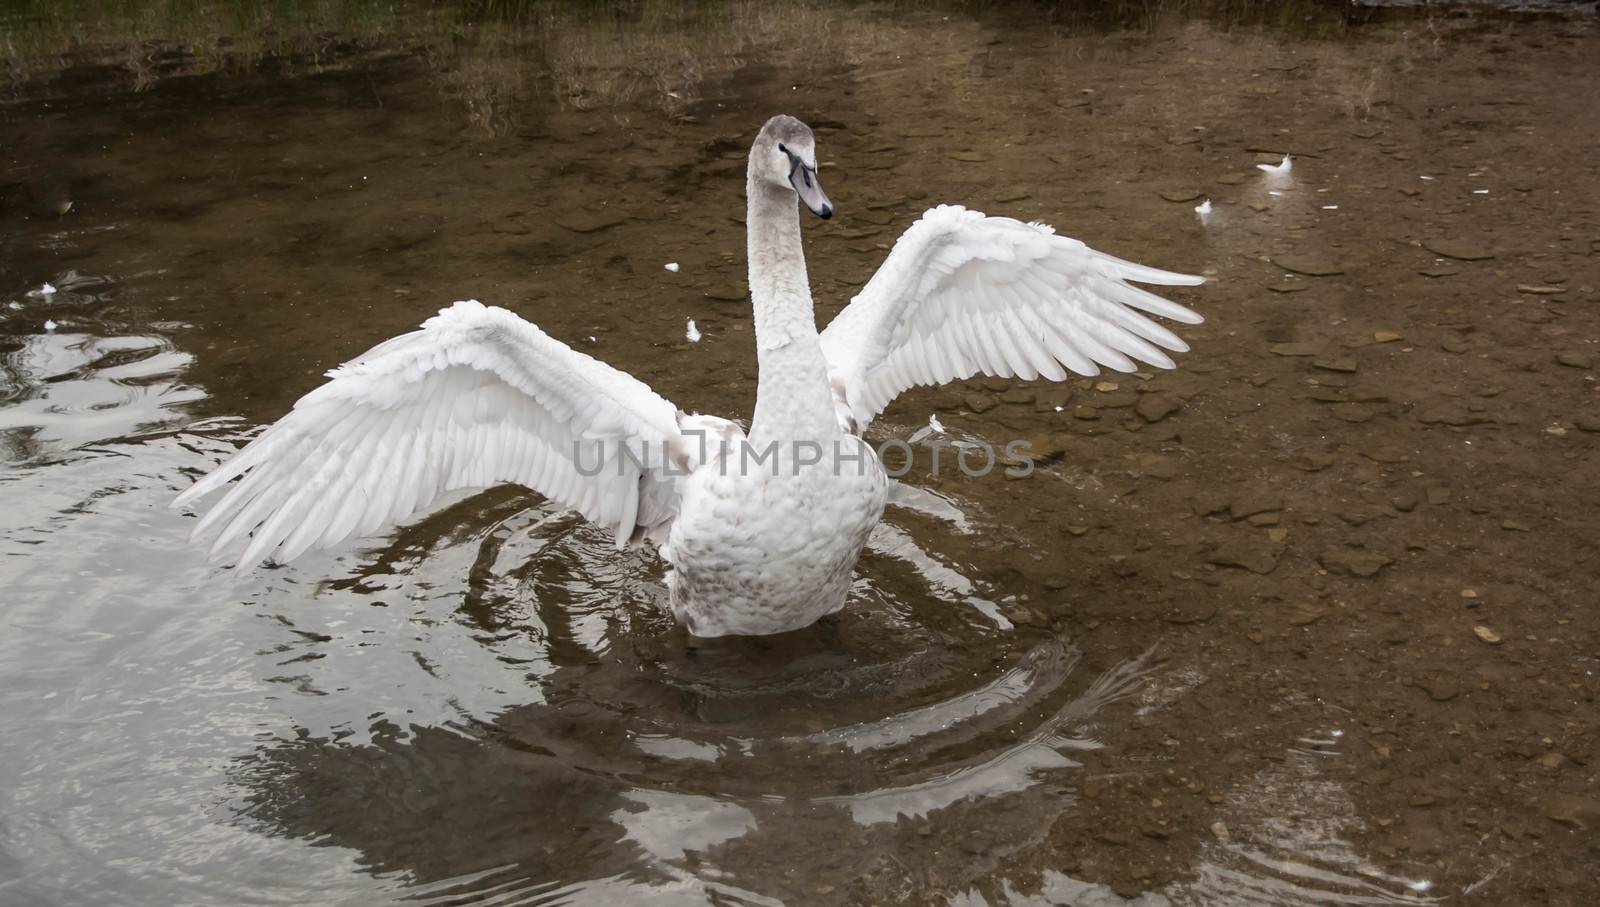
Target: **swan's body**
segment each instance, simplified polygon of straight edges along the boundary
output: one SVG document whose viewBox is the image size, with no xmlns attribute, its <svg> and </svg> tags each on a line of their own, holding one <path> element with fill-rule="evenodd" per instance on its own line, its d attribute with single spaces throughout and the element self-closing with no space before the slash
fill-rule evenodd
<svg viewBox="0 0 1600 907">
<path fill-rule="evenodd" d="M 768 634 L 802 627 L 844 606 L 856 558 L 884 509 L 888 479 L 860 433 L 903 389 L 984 374 L 1062 380 L 1068 373 L 1097 374 L 1097 363 L 1131 372 L 1134 358 L 1171 368 L 1162 348 L 1183 351 L 1184 342 L 1134 309 L 1196 324 L 1197 314 L 1124 283 L 1199 284 L 1200 278 L 1146 268 L 1095 252 L 1046 228 L 948 206 L 931 209 L 900 238 L 883 267 L 824 332 L 817 332 L 801 246 L 797 199 L 824 218 L 833 212 L 817 181 L 811 130 L 789 116 L 767 122 L 752 147 L 747 177 L 750 285 L 760 368 L 757 404 L 748 436 L 729 420 L 683 413 L 636 379 L 568 347 L 508 311 L 463 301 L 329 374 L 331 381 L 297 401 L 294 410 L 174 501 L 178 506 L 245 476 L 196 527 L 196 536 L 214 533 L 213 557 L 249 533 L 239 569 L 372 533 L 427 507 L 444 492 L 509 482 L 526 485 L 613 531 L 618 544 L 649 538 L 668 564 L 671 611 L 695 635 Z"/>
</svg>

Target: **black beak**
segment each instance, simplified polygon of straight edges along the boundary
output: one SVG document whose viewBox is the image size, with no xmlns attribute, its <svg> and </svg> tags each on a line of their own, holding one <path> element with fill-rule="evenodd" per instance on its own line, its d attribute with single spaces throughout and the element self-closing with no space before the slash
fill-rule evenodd
<svg viewBox="0 0 1600 907">
<path fill-rule="evenodd" d="M 785 149 L 791 161 L 790 181 L 800 199 L 812 213 L 823 219 L 830 219 L 834 210 L 831 203 L 823 191 L 818 180 L 816 169 L 806 166 L 797 155 Z"/>
</svg>

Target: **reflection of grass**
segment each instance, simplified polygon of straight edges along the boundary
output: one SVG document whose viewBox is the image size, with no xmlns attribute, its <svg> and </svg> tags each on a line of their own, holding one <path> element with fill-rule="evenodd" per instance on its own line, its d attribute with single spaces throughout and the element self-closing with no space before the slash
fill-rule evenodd
<svg viewBox="0 0 1600 907">
<path fill-rule="evenodd" d="M 775 46 L 803 49 L 850 63 L 869 56 L 922 50 L 903 26 L 930 13 L 946 13 L 955 28 L 971 17 L 1027 15 L 1053 27 L 1156 33 L 1196 16 L 1224 26 L 1264 27 L 1303 37 L 1340 34 L 1345 20 L 1339 0 L 1115 0 L 1069 3 L 1024 12 L 978 0 L 896 0 L 871 8 L 807 0 L 483 0 L 147 0 L 12 0 L 0 22 L 0 58 L 16 98 L 49 92 L 54 77 L 74 66 L 102 67 L 114 90 L 143 91 L 174 77 L 246 71 L 269 64 L 276 73 L 318 72 L 358 63 L 376 53 L 417 54 L 428 63 L 445 98 L 461 107 L 471 128 L 487 136 L 505 135 L 516 127 L 515 109 L 532 91 L 530 72 L 545 78 L 557 104 L 570 109 L 600 109 L 640 104 L 678 114 L 694 100 L 707 72 L 726 68 L 760 49 Z"/>
</svg>

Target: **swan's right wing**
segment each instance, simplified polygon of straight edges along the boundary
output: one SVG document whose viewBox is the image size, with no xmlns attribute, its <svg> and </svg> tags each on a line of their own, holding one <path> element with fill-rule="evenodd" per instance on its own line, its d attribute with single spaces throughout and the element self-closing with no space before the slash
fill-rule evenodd
<svg viewBox="0 0 1600 907">
<path fill-rule="evenodd" d="M 269 557 L 284 563 L 309 549 L 330 547 L 354 535 L 370 535 L 424 508 L 446 492 L 510 482 L 526 486 L 614 531 L 619 547 L 639 529 L 656 529 L 674 518 L 678 500 L 672 470 L 688 465 L 676 407 L 634 378 L 565 345 L 506 310 L 466 300 L 444 310 L 416 331 L 384 342 L 357 359 L 329 372 L 330 381 L 299 400 L 291 412 L 173 501 L 178 507 L 242 477 L 200 521 L 195 538 L 216 534 L 210 550 L 215 560 L 236 540 L 254 531 L 236 565 L 243 571 Z"/>
<path fill-rule="evenodd" d="M 1081 375 L 1096 375 L 1100 365 L 1133 372 L 1135 359 L 1166 369 L 1174 364 L 1162 350 L 1186 351 L 1186 344 L 1143 312 L 1190 324 L 1203 320 L 1193 311 L 1130 285 L 1129 281 L 1170 286 L 1200 285 L 1204 278 L 1145 267 L 1094 250 L 1047 227 L 944 205 L 929 210 L 901 236 L 878 273 L 820 335 L 842 414 L 861 430 L 904 389 L 964 379 L 979 374 L 1063 380 L 1069 370 Z"/>
</svg>

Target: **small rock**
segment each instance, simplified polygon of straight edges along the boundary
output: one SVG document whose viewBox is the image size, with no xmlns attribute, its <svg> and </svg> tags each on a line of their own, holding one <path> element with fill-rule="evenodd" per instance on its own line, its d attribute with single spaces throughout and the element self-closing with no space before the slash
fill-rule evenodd
<svg viewBox="0 0 1600 907">
<path fill-rule="evenodd" d="M 1288 614 L 1288 623 L 1293 626 L 1307 626 L 1322 618 L 1328 611 L 1327 607 L 1309 602 L 1299 602 L 1290 608 Z"/>
<path fill-rule="evenodd" d="M 1135 412 L 1148 423 L 1155 423 L 1167 417 L 1181 408 L 1181 403 L 1176 399 L 1160 393 L 1144 394 L 1135 406 Z"/>
<path fill-rule="evenodd" d="M 1321 355 L 1322 350 L 1321 345 L 1307 342 L 1287 342 L 1273 344 L 1268 348 L 1273 354 L 1288 357 L 1309 357 Z"/>
<path fill-rule="evenodd" d="M 1453 699 L 1459 695 L 1460 687 L 1453 678 L 1443 677 L 1437 677 L 1421 681 L 1418 686 L 1426 692 L 1434 701 L 1443 702 Z"/>
<path fill-rule="evenodd" d="M 1286 527 L 1275 527 L 1268 530 L 1267 536 L 1270 542 L 1275 543 L 1282 543 L 1287 539 L 1290 530 Z"/>
<path fill-rule="evenodd" d="M 1160 191 L 1160 197 L 1170 202 L 1179 203 L 1192 201 L 1201 197 L 1204 193 L 1198 189 L 1188 188 L 1178 188 Z"/>
<path fill-rule="evenodd" d="M 1258 528 L 1276 526 L 1281 522 L 1281 514 L 1277 512 L 1266 512 L 1254 514 L 1246 518 L 1246 522 L 1250 525 Z"/>
<path fill-rule="evenodd" d="M 1558 823 L 1584 829 L 1600 827 L 1600 799 L 1571 793 L 1557 793 L 1547 798 L 1541 805 L 1542 812 L 1548 818 Z"/>
<path fill-rule="evenodd" d="M 1284 510 L 1284 503 L 1282 497 L 1274 493 L 1250 491 L 1237 496 L 1231 501 L 1229 509 L 1232 519 L 1239 520 L 1259 513 Z"/>
<path fill-rule="evenodd" d="M 1360 577 L 1370 577 L 1375 575 L 1384 567 L 1392 563 L 1391 559 L 1383 555 L 1362 549 L 1340 548 L 1324 552 L 1319 559 L 1322 565 L 1331 572 L 1348 574 Z"/>
<path fill-rule="evenodd" d="M 1517 292 L 1529 295 L 1559 295 L 1567 292 L 1567 288 L 1560 286 L 1544 286 L 1523 284 L 1517 286 Z"/>
<path fill-rule="evenodd" d="M 730 285 L 715 286 L 704 291 L 703 295 L 709 299 L 728 302 L 744 302 L 748 295 L 743 285 Z"/>
<path fill-rule="evenodd" d="M 1426 501 L 1431 505 L 1438 506 L 1448 503 L 1451 499 L 1452 495 L 1451 491 L 1448 487 L 1440 485 L 1429 485 L 1425 490 Z"/>
<path fill-rule="evenodd" d="M 1564 352 L 1556 355 L 1556 361 L 1563 366 L 1582 369 L 1589 369 L 1594 366 L 1594 358 L 1588 354 L 1579 352 Z"/>
<path fill-rule="evenodd" d="M 1273 548 L 1254 539 L 1240 539 L 1229 540 L 1216 550 L 1207 560 L 1212 564 L 1241 567 L 1257 574 L 1269 574 L 1277 567 L 1277 554 Z"/>
<path fill-rule="evenodd" d="M 1319 451 L 1309 451 L 1301 454 L 1295 461 L 1295 465 L 1304 471 L 1315 472 L 1325 469 L 1332 465 L 1336 459 L 1332 454 Z"/>
<path fill-rule="evenodd" d="M 1525 532 L 1531 532 L 1532 528 L 1526 524 L 1515 520 L 1507 519 L 1502 521 L 1501 528 L 1506 531 Z"/>
<path fill-rule="evenodd" d="M 1212 824 L 1210 828 L 1211 832 L 1219 841 L 1226 842 L 1230 840 L 1230 832 L 1226 824 L 1221 821 L 1217 821 Z"/>
<path fill-rule="evenodd" d="M 1491 645 L 1499 645 L 1502 641 L 1502 637 L 1494 631 L 1488 627 L 1483 625 L 1476 625 L 1473 630 L 1474 634 L 1482 641 Z"/>
<path fill-rule="evenodd" d="M 1304 283 L 1291 283 L 1285 282 L 1280 284 L 1269 285 L 1267 289 L 1270 291 L 1282 294 L 1286 294 L 1298 292 L 1309 289 L 1309 285 Z"/>
<path fill-rule="evenodd" d="M 1189 599 L 1173 606 L 1163 617 L 1170 624 L 1185 625 L 1205 622 L 1214 617 L 1218 610 L 1216 603 L 1208 603 Z"/>
<path fill-rule="evenodd" d="M 1137 455 L 1136 461 L 1141 472 L 1145 475 L 1158 479 L 1169 480 L 1176 477 L 1178 470 L 1176 462 L 1170 457 L 1157 454 L 1146 453 Z"/>
<path fill-rule="evenodd" d="M 1274 264 L 1287 271 L 1308 276 L 1335 276 L 1345 273 L 1342 266 L 1330 260 L 1311 254 L 1284 253 L 1271 256 L 1269 260 Z"/>
<path fill-rule="evenodd" d="M 1064 456 L 1066 449 L 1057 437 L 1046 434 L 1041 434 L 1028 439 L 1024 444 L 1016 448 L 1018 455 L 1036 463 L 1043 463 L 1050 462 L 1060 459 Z"/>
<path fill-rule="evenodd" d="M 1492 259 L 1494 254 L 1485 247 L 1469 241 L 1448 239 L 1423 240 L 1423 248 L 1443 257 L 1466 261 L 1474 261 Z"/>
<path fill-rule="evenodd" d="M 1389 331 L 1379 331 L 1374 333 L 1374 341 L 1378 343 L 1387 343 L 1400 341 L 1404 339 L 1403 335 L 1397 332 Z"/>
<path fill-rule="evenodd" d="M 991 160 L 991 156 L 983 152 L 969 151 L 958 151 L 949 155 L 951 159 L 961 162 L 976 163 L 983 163 Z"/>
<path fill-rule="evenodd" d="M 1326 358 L 1320 357 L 1313 359 L 1312 364 L 1314 368 L 1343 373 L 1355 373 L 1358 369 L 1358 363 L 1352 358 Z"/>
<path fill-rule="evenodd" d="M 1106 393 L 1115 392 L 1120 388 L 1116 382 L 1102 381 L 1094 385 L 1095 390 Z"/>
<path fill-rule="evenodd" d="M 1432 406 L 1419 410 L 1416 414 L 1417 419 L 1425 424 L 1444 425 L 1462 427 L 1489 423 L 1494 420 L 1483 413 L 1475 413 L 1462 408 L 1447 406 Z"/>
<path fill-rule="evenodd" d="M 1227 495 L 1214 491 L 1207 491 L 1196 494 L 1192 500 L 1192 509 L 1197 516 L 1207 516 L 1224 512 L 1229 509 L 1229 500 Z"/>
<path fill-rule="evenodd" d="M 965 406 L 974 413 L 984 413 L 996 407 L 1000 403 L 997 398 L 989 395 L 977 394 L 966 394 L 962 399 Z"/>
<path fill-rule="evenodd" d="M 1447 265 L 1439 265 L 1421 269 L 1419 273 L 1425 277 L 1434 278 L 1453 276 L 1460 273 L 1460 269 Z"/>
<path fill-rule="evenodd" d="M 593 233 L 608 229 L 624 222 L 626 218 L 622 215 L 610 213 L 578 213 L 557 218 L 553 221 L 559 226 L 570 231 L 578 233 Z"/>
</svg>

